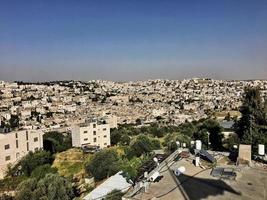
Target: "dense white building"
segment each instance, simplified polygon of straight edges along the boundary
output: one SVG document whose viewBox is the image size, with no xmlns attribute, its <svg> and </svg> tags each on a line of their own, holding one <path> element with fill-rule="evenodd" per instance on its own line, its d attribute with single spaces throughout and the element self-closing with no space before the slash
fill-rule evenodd
<svg viewBox="0 0 267 200">
<path fill-rule="evenodd" d="M 72 144 L 74 147 L 91 146 L 99 146 L 101 149 L 110 145 L 110 125 L 108 124 L 97 121 L 91 121 L 91 122 L 74 125 L 71 130 L 72 134 Z"/>
<path fill-rule="evenodd" d="M 44 132 L 40 130 L 19 130 L 21 131 L 16 131 L 5 133 L 0 133 L 0 177 L 1 179 L 5 175 L 5 171 L 8 165 L 8 164 L 12 164 L 14 163 L 27 154 L 28 152 L 33 151 L 33 152 L 43 148 L 43 136 Z"/>
</svg>

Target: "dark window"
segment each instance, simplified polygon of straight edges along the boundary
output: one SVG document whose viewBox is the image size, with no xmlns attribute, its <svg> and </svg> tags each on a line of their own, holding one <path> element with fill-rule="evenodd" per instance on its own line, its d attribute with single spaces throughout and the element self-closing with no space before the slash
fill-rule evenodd
<svg viewBox="0 0 267 200">
<path fill-rule="evenodd" d="M 27 141 L 27 151 L 29 151 L 29 143 Z"/>
<path fill-rule="evenodd" d="M 104 128 L 103 127 L 103 131 L 106 131 L 108 129 Z"/>
<path fill-rule="evenodd" d="M 4 146 L 5 150 L 10 149 L 10 145 L 8 144 Z"/>
<path fill-rule="evenodd" d="M 108 135 L 104 135 L 104 138 L 108 137 L 106 136 Z"/>
<path fill-rule="evenodd" d="M 38 147 L 37 146 L 34 150 L 34 151 L 38 151 Z"/>
<path fill-rule="evenodd" d="M 107 145 L 107 143 L 104 143 L 104 145 Z"/>
<path fill-rule="evenodd" d="M 93 135 L 96 135 L 96 131 L 93 131 Z"/>
<path fill-rule="evenodd" d="M 94 142 L 98 141 L 97 140 L 97 138 L 94 138 Z"/>
<path fill-rule="evenodd" d="M 93 124 L 93 128 L 96 128 L 96 124 Z"/>
<path fill-rule="evenodd" d="M 88 138 L 84 138 L 84 141 L 88 141 Z"/>
<path fill-rule="evenodd" d="M 16 133 L 15 132 L 15 137 L 18 138 L 18 134 Z"/>
<path fill-rule="evenodd" d="M 16 158 L 19 158 L 20 157 L 20 153 L 16 153 Z"/>
<path fill-rule="evenodd" d="M 7 161 L 8 161 L 12 158 L 10 156 L 6 156 L 5 159 Z"/>
<path fill-rule="evenodd" d="M 89 131 L 84 131 L 84 133 L 87 133 Z"/>
<path fill-rule="evenodd" d="M 18 148 L 18 140 L 16 140 L 16 148 Z"/>
<path fill-rule="evenodd" d="M 28 131 L 26 131 L 26 140 L 28 140 Z"/>
<path fill-rule="evenodd" d="M 37 142 L 38 141 L 38 137 L 35 137 L 34 140 L 34 142 Z"/>
</svg>

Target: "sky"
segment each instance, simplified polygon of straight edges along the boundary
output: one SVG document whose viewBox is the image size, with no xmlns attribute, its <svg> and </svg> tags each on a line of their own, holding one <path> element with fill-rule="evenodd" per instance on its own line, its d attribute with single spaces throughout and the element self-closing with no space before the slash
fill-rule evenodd
<svg viewBox="0 0 267 200">
<path fill-rule="evenodd" d="M 42 1 L 38 0 L 0 0 L 0 80 L 15 81 L 13 80 L 34 81 L 63 80 L 93 80 L 97 79 L 119 81 L 155 79 L 182 79 L 194 77 L 204 77 L 218 79 L 267 79 L 267 0 L 174 0 L 46 0 Z"/>
</svg>

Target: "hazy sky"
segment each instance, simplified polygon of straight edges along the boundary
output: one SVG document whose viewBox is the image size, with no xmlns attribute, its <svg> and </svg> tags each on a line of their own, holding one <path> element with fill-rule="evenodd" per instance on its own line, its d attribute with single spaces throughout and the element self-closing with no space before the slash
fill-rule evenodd
<svg viewBox="0 0 267 200">
<path fill-rule="evenodd" d="M 208 77 L 220 79 L 267 79 L 267 0 L 197 0 L 193 1 L 185 0 L 113 0 L 46 0 L 42 1 L 36 0 L 0 0 L 0 80 L 45 80 L 74 79 L 87 80 L 96 79 L 119 80 L 139 80 L 160 78 L 177 79 L 192 77 Z"/>
</svg>

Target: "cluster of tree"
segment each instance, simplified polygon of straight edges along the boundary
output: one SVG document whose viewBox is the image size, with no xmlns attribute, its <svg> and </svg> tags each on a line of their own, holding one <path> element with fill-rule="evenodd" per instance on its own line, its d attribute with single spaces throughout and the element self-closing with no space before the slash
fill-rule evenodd
<svg viewBox="0 0 267 200">
<path fill-rule="evenodd" d="M 156 139 L 150 138 L 144 135 L 137 136 L 130 144 L 129 147 L 123 147 L 123 153 L 119 154 L 114 148 L 106 149 L 94 154 L 85 166 L 87 174 L 92 175 L 97 181 L 102 180 L 112 175 L 113 175 L 119 171 L 123 171 L 127 179 L 133 179 L 137 174 L 138 170 L 141 166 L 143 162 L 144 162 L 149 158 L 149 154 L 152 150 L 160 148 L 160 142 Z"/>
<path fill-rule="evenodd" d="M 17 190 L 19 194 L 24 194 L 26 199 L 42 199 L 42 195 L 40 198 L 37 198 L 34 193 L 32 197 L 27 198 L 27 195 L 25 193 L 27 187 L 23 187 L 28 184 L 27 180 L 37 185 L 32 186 L 36 188 L 38 184 L 43 182 L 41 181 L 45 178 L 47 174 L 53 174 L 58 176 L 57 169 L 52 167 L 52 164 L 54 160 L 54 155 L 52 154 L 59 152 L 64 151 L 71 148 L 71 136 L 68 134 L 63 134 L 56 132 L 50 132 L 43 135 L 44 141 L 44 149 L 48 151 L 44 151 L 42 150 L 34 152 L 30 152 L 25 156 L 18 162 L 13 166 L 9 166 L 8 168 L 6 177 L 0 181 L 0 191 L 10 191 Z M 57 188 L 53 191 L 51 189 L 51 192 L 61 193 L 63 191 L 57 191 L 57 189 L 61 190 L 64 185 Z M 47 198 L 43 199 L 54 199 L 54 196 L 49 197 L 50 194 L 47 194 Z M 19 195 L 16 199 L 23 199 L 23 195 Z M 62 178 L 60 177 L 57 179 L 50 179 L 57 181 Z M 22 187 L 18 187 L 19 184 L 25 185 Z M 51 182 L 51 186 L 56 183 Z M 60 197 L 57 199 L 61 199 Z"/>
<path fill-rule="evenodd" d="M 130 143 L 129 147 L 126 148 L 126 154 L 127 158 L 131 159 L 131 158 L 135 157 L 139 157 L 143 155 L 144 154 L 150 153 L 153 150 L 160 149 L 160 143 L 158 139 L 148 137 L 148 136 L 142 134 L 138 136 Z"/>
<path fill-rule="evenodd" d="M 44 151 L 38 151 L 34 152 L 30 152 L 25 156 L 14 166 L 9 168 L 7 174 L 7 176 L 12 176 L 12 177 L 24 175 L 25 176 L 31 176 L 32 172 L 37 168 L 40 166 L 48 164 L 51 165 L 54 159 L 50 152 Z"/>
<path fill-rule="evenodd" d="M 8 168 L 7 175 L 4 179 L 0 181 L 0 188 L 8 190 L 16 190 L 16 194 L 15 199 L 18 200 L 45 199 L 49 200 L 58 199 L 72 199 L 74 196 L 72 187 L 70 182 L 57 174 L 57 169 L 53 168 L 51 165 L 54 159 L 53 155 L 49 152 L 45 151 L 39 151 L 35 152 L 30 152 L 25 156 L 14 166 Z"/>
<path fill-rule="evenodd" d="M 116 173 L 120 170 L 119 165 L 120 159 L 117 153 L 114 149 L 106 149 L 104 150 L 94 154 L 86 166 L 86 170 L 88 174 L 92 175 L 97 181 L 101 180 L 115 174 Z"/>
<path fill-rule="evenodd" d="M 264 101 L 260 94 L 260 92 L 259 88 L 252 88 L 248 87 L 250 88 L 246 88 L 244 93 L 242 107 L 241 105 L 240 111 L 242 115 L 240 119 L 241 120 L 236 121 L 235 126 L 235 130 L 238 135 L 238 138 L 241 143 L 246 144 L 251 144 L 254 152 L 256 151 L 258 143 L 259 144 L 263 144 L 267 145 L 267 102 L 266 100 Z"/>
<path fill-rule="evenodd" d="M 136 136 L 141 134 L 148 135 L 154 137 L 160 138 L 166 135 L 166 133 L 169 133 L 177 131 L 179 128 L 176 126 L 168 126 L 160 127 L 158 124 L 154 123 L 147 126 L 137 127 L 134 125 L 123 125 L 118 127 L 120 128 L 116 129 L 112 129 L 111 132 L 111 144 L 113 145 L 120 144 L 129 145 L 131 138 L 131 136 Z M 141 121 L 137 120 L 137 124 L 140 124 L 140 122 Z"/>
<path fill-rule="evenodd" d="M 172 126 L 174 125 L 160 127 L 158 124 L 152 124 L 148 126 L 137 127 L 133 125 L 127 125 L 121 126 L 117 129 L 111 130 L 111 144 L 114 145 L 118 144 L 121 145 L 129 145 L 131 140 L 132 136 L 141 135 L 141 134 L 146 135 L 152 137 L 160 138 L 164 137 L 164 141 L 163 144 L 168 150 L 172 151 L 177 148 L 176 141 L 189 144 L 191 140 L 195 140 L 200 139 L 203 143 L 204 147 L 208 147 L 217 150 L 223 150 L 223 141 L 222 128 L 216 120 L 212 119 L 202 119 L 198 121 L 188 122 L 188 121 L 178 126 Z M 143 153 L 139 153 L 143 149 L 137 150 L 133 146 L 132 150 L 137 152 L 135 156 Z M 148 144 L 148 149 L 150 148 Z"/>
<path fill-rule="evenodd" d="M 17 190 L 15 198 L 17 200 L 34 200 L 38 199 L 55 200 L 60 200 L 64 199 L 66 200 L 70 200 L 74 198 L 74 195 L 71 183 L 66 179 L 62 177 L 61 177 L 57 174 L 55 174 L 47 173 L 44 178 L 38 180 L 38 179 L 34 178 L 30 178 L 22 182 L 17 188 Z"/>
</svg>

